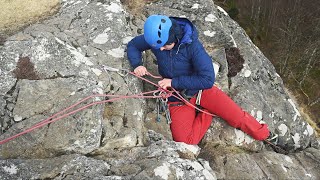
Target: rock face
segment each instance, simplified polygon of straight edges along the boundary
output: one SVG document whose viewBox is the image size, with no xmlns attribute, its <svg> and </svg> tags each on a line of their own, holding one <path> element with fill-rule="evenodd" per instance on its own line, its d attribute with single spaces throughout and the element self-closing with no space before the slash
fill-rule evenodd
<svg viewBox="0 0 320 180">
<path fill-rule="evenodd" d="M 40 24 L 36 24 L 9 38 L 5 45 L 1 47 L 1 65 L 4 78 L 1 81 L 1 99 L 8 104 L 1 109 L 4 119 L 3 129 L 10 127 L 2 137 L 8 137 L 20 130 L 36 123 L 94 93 L 106 93 L 123 95 L 130 94 L 140 91 L 137 80 L 130 77 L 123 77 L 117 74 L 108 74 L 103 71 L 102 64 L 118 68 L 125 66 L 124 53 L 125 44 L 128 40 L 130 33 L 127 29 L 124 11 L 119 2 L 112 2 L 104 4 L 98 2 L 78 1 L 77 3 L 65 2 L 57 16 Z M 112 106 L 112 113 L 104 112 L 104 105 L 97 105 L 73 115 L 52 125 L 41 128 L 43 132 L 36 136 L 39 131 L 29 134 L 32 143 L 26 143 L 23 137 L 1 146 L 4 157 L 51 157 L 62 152 L 88 153 L 100 147 L 109 147 L 111 143 L 121 147 L 133 147 L 137 145 L 142 145 L 142 118 L 143 110 L 141 100 L 130 99 L 122 102 L 115 102 Z M 88 100 L 88 103 L 101 100 L 103 97 L 95 97 Z M 19 147 L 15 146 L 22 143 L 26 145 Z M 22 67 L 18 64 L 28 64 Z M 123 29 L 122 33 L 117 31 Z M 28 59 L 27 63 L 22 63 Z M 29 153 L 21 153 L 25 151 Z"/>
<path fill-rule="evenodd" d="M 160 1 L 146 5 L 143 11 L 144 15 L 160 13 L 172 16 L 187 17 L 197 26 L 201 40 L 214 61 L 220 63 L 220 69 L 216 83 L 235 100 L 239 105 L 258 119 L 267 123 L 271 130 L 280 135 L 280 143 L 291 153 L 287 155 L 279 154 L 263 144 L 254 140 L 240 131 L 230 127 L 221 119 L 215 118 L 201 145 L 202 149 L 197 146 L 190 146 L 183 143 L 176 143 L 171 140 L 169 126 L 163 120 L 159 123 L 155 123 L 155 101 L 133 98 L 109 103 L 97 104 L 102 101 L 113 97 L 94 96 L 65 113 L 71 114 L 51 124 L 48 124 L 4 144 L 0 145 L 0 179 L 7 179 L 126 179 L 285 179 L 319 179 L 319 141 L 310 125 L 303 120 L 293 101 L 284 90 L 283 83 L 272 65 L 255 45 L 250 40 L 241 27 L 236 23 L 221 9 L 208 0 L 200 1 L 183 0 L 178 2 Z M 57 14 L 43 22 L 35 24 L 8 38 L 0 47 L 0 110 L 1 140 L 8 138 L 46 119 L 86 97 L 97 94 L 132 95 L 154 88 L 129 75 L 114 71 L 104 71 L 104 66 L 122 69 L 130 69 L 125 53 L 126 44 L 136 35 L 140 33 L 146 16 L 134 16 L 127 12 L 119 0 L 83 0 L 79 1 L 62 1 L 61 8 Z M 148 51 L 144 56 L 145 64 L 150 71 L 156 73 L 156 63 L 153 56 Z M 83 110 L 78 109 L 92 103 L 97 103 Z"/>
</svg>

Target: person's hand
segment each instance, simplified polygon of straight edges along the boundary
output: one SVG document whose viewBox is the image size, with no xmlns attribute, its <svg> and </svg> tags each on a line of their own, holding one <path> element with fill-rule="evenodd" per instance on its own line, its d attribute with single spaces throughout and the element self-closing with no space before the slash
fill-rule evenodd
<svg viewBox="0 0 320 180">
<path fill-rule="evenodd" d="M 168 79 L 164 78 L 164 79 L 158 82 L 158 85 L 164 89 L 170 88 L 171 86 L 172 79 Z"/>
<path fill-rule="evenodd" d="M 142 76 L 147 75 L 149 74 L 147 70 L 144 66 L 139 66 L 134 69 L 134 73 L 138 76 Z"/>
</svg>

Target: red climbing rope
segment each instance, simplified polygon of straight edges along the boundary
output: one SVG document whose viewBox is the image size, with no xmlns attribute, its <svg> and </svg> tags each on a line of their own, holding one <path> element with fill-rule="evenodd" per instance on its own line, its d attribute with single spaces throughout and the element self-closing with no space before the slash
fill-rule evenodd
<svg viewBox="0 0 320 180">
<path fill-rule="evenodd" d="M 196 106 L 192 104 L 186 99 L 176 90 L 172 87 L 171 86 L 172 91 L 170 91 L 166 89 L 164 89 L 158 85 L 145 78 L 138 76 L 132 72 L 128 72 L 128 73 L 133 75 L 151 84 L 152 84 L 157 87 L 162 91 L 168 93 L 168 95 L 172 96 L 183 102 L 189 106 L 194 108 L 199 111 L 212 116 L 216 116 L 215 115 L 206 111 L 204 111 Z M 149 75 L 155 78 L 163 78 L 159 76 L 154 76 L 150 73 L 148 72 Z"/>
<path fill-rule="evenodd" d="M 148 94 L 160 91 L 158 90 L 153 90 L 155 91 L 151 91 L 135 95 L 125 96 L 113 95 L 97 94 L 89 96 L 72 105 L 65 109 L 55 114 L 25 130 L 15 135 L 0 141 L 0 145 L 5 143 L 18 137 L 41 127 L 47 124 L 54 122 L 83 110 L 90 107 L 94 105 L 101 104 L 118 100 L 130 98 L 162 98 L 162 96 L 153 96 L 155 95 L 149 96 L 145 96 L 145 94 Z M 115 97 L 109 100 L 97 101 L 89 104 L 78 108 L 72 111 L 67 113 L 60 116 L 57 116 L 75 107 L 81 103 L 84 102 L 93 97 Z"/>
<path fill-rule="evenodd" d="M 192 104 L 187 100 L 182 97 L 180 93 L 173 88 L 172 87 L 172 91 L 165 89 L 162 88 L 158 85 L 145 78 L 138 76 L 134 73 L 126 70 L 123 70 L 130 74 L 143 80 L 159 88 L 157 90 L 141 93 L 134 95 L 125 96 L 121 95 L 96 94 L 87 97 L 68 107 L 51 116 L 44 120 L 21 132 L 17 134 L 0 141 L 0 145 L 3 144 L 20 136 L 30 132 L 43 126 L 50 123 L 55 122 L 80 111 L 95 105 L 102 104 L 109 102 L 112 102 L 118 100 L 130 98 L 161 98 L 165 99 L 171 96 L 173 96 L 188 105 L 204 113 L 214 116 L 213 114 L 207 112 L 200 109 Z M 97 101 L 78 108 L 72 111 L 68 112 L 70 110 L 74 108 L 80 104 L 94 97 L 114 97 L 111 99 L 101 101 Z M 148 75 L 154 78 L 163 78 L 160 76 L 155 76 L 150 73 L 148 73 Z M 146 94 L 154 94 L 156 93 L 159 92 L 159 95 L 146 96 Z"/>
</svg>

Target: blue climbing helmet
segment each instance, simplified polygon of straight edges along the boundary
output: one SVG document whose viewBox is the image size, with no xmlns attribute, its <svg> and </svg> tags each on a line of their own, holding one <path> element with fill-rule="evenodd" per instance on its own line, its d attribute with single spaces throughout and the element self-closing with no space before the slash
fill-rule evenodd
<svg viewBox="0 0 320 180">
<path fill-rule="evenodd" d="M 168 16 L 160 15 L 150 15 L 146 20 L 144 26 L 144 37 L 147 43 L 153 48 L 158 49 L 163 46 L 165 45 L 169 38 L 169 34 L 171 26 L 172 26 L 172 22 L 169 18 Z"/>
</svg>

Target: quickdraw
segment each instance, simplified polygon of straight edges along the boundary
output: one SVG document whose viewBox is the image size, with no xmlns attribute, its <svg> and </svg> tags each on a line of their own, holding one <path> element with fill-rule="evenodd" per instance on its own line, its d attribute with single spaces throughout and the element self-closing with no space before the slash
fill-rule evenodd
<svg viewBox="0 0 320 180">
<path fill-rule="evenodd" d="M 167 124 L 170 124 L 171 123 L 171 119 L 169 110 L 168 105 L 168 97 L 172 96 L 170 95 L 172 94 L 163 93 L 161 90 L 158 95 L 159 96 L 163 97 L 161 98 L 157 98 L 156 102 L 156 106 L 157 118 L 156 117 L 157 122 L 160 122 L 160 113 L 164 112 L 165 113 L 166 121 L 167 119 Z M 155 91 L 154 95 L 156 96 L 157 91 L 156 93 Z M 167 95 L 162 95 L 165 94 Z"/>
</svg>

